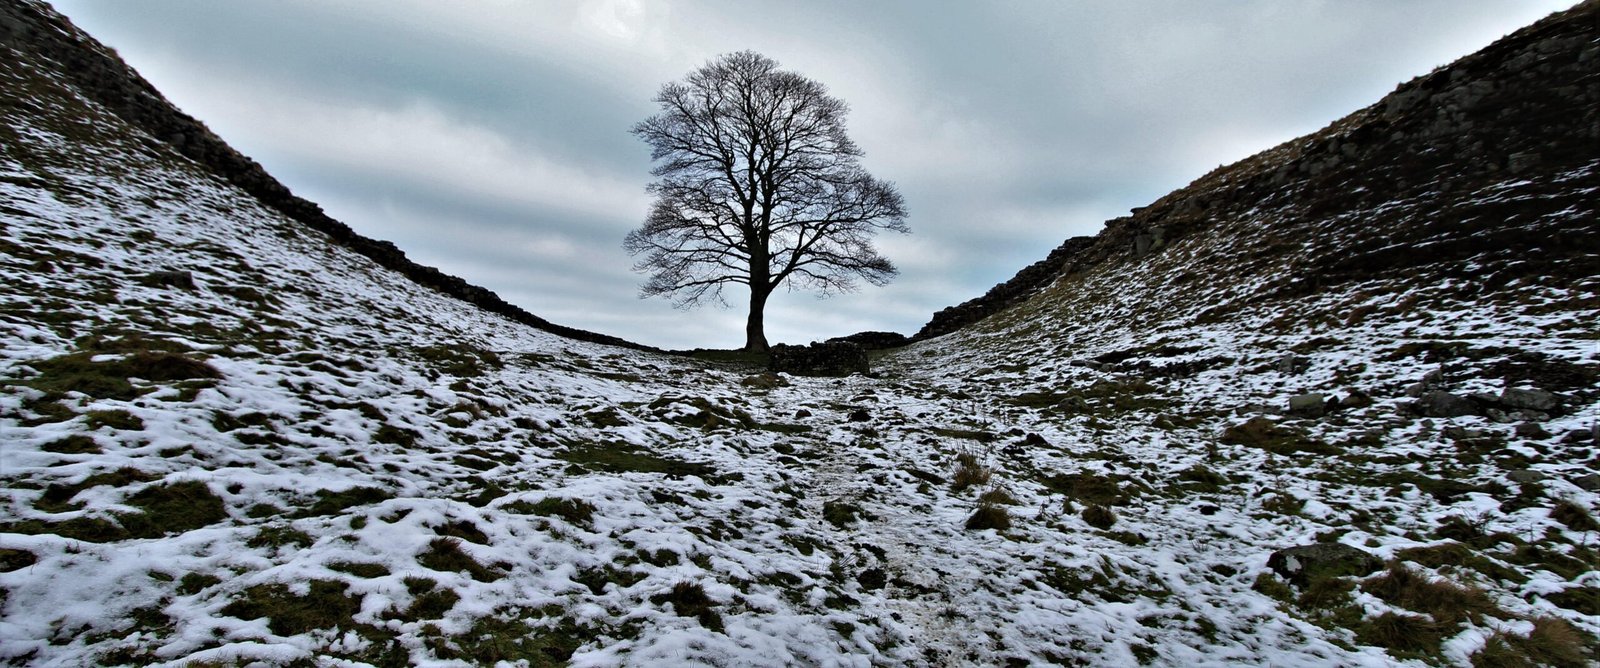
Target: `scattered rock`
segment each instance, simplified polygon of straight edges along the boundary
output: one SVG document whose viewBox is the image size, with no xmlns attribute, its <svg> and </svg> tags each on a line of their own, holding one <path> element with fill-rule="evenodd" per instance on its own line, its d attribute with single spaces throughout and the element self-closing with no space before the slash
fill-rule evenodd
<svg viewBox="0 0 1600 668">
<path fill-rule="evenodd" d="M 195 290 L 197 286 L 191 273 L 187 271 L 155 271 L 138 278 L 138 282 L 144 285 L 152 287 L 164 287 L 188 290 Z"/>
<path fill-rule="evenodd" d="M 1498 398 L 1498 403 L 1513 409 L 1529 410 L 1543 412 L 1548 412 L 1558 408 L 1561 404 L 1560 397 L 1553 393 L 1535 389 L 1506 388 Z"/>
<path fill-rule="evenodd" d="M 1303 586 L 1316 577 L 1364 576 L 1383 568 L 1383 563 L 1381 559 L 1361 549 L 1341 543 L 1319 543 L 1282 549 L 1271 554 L 1267 563 L 1268 567 L 1288 581 Z"/>
<path fill-rule="evenodd" d="M 1420 381 L 1408 387 L 1405 391 L 1406 396 L 1414 398 L 1420 398 L 1429 390 L 1441 383 L 1443 378 L 1442 371 L 1438 369 L 1434 369 L 1423 376 Z"/>
<path fill-rule="evenodd" d="M 827 340 L 828 343 L 846 342 L 858 345 L 868 350 L 882 350 L 902 347 L 911 343 L 911 339 L 899 333 L 882 331 L 865 331 L 841 337 L 837 337 Z"/>
<path fill-rule="evenodd" d="M 1547 439 L 1552 435 L 1539 424 L 1535 422 L 1524 422 L 1517 425 L 1515 429 L 1515 434 L 1520 437 L 1531 439 Z"/>
<path fill-rule="evenodd" d="M 1374 402 L 1371 396 L 1364 392 L 1358 389 L 1351 389 L 1349 393 L 1344 397 L 1338 400 L 1339 406 L 1345 408 L 1362 408 L 1371 406 Z"/>
<path fill-rule="evenodd" d="M 1423 416 L 1432 417 L 1458 417 L 1478 414 L 1479 409 L 1477 404 L 1466 398 L 1442 390 L 1428 390 L 1421 395 L 1414 405 L 1415 410 Z"/>
<path fill-rule="evenodd" d="M 1320 417 L 1326 413 L 1328 400 L 1326 395 L 1318 393 L 1308 393 L 1290 397 L 1288 401 L 1288 413 L 1303 417 Z"/>
<path fill-rule="evenodd" d="M 1547 477 L 1540 471 L 1523 469 L 1511 471 L 1507 474 L 1507 478 L 1519 484 L 1523 484 L 1536 483 L 1544 480 Z"/>
<path fill-rule="evenodd" d="M 810 376 L 846 376 L 856 373 L 869 374 L 870 368 L 866 348 L 854 343 L 842 341 L 832 341 L 800 346 L 779 344 L 770 349 L 769 371 Z"/>
<path fill-rule="evenodd" d="M 771 372 L 767 372 L 759 374 L 751 375 L 741 380 L 740 384 L 746 387 L 750 387 L 756 389 L 771 389 L 790 386 L 789 381 L 779 374 Z"/>
</svg>

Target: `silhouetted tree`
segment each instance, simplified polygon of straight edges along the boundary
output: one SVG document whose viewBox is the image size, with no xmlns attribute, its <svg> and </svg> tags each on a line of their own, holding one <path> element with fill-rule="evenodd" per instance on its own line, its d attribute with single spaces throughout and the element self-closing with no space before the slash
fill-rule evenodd
<svg viewBox="0 0 1600 668">
<path fill-rule="evenodd" d="M 858 164 L 863 152 L 846 136 L 844 120 L 848 107 L 821 84 L 795 73 L 780 70 L 775 61 L 748 50 L 719 57 L 679 81 L 663 85 L 655 99 L 661 111 L 635 126 L 631 132 L 651 146 L 657 180 L 648 189 L 656 198 L 644 224 L 626 237 L 624 248 L 639 259 L 634 270 L 649 273 L 640 296 L 671 296 L 682 309 L 710 300 L 726 304 L 721 291 L 729 284 L 745 284 L 750 290 L 745 350 L 765 352 L 764 309 L 770 294 L 786 281 L 791 289 L 816 289 L 824 295 L 855 289 L 857 277 L 875 285 L 885 285 L 898 271 L 872 247 L 872 237 L 881 228 L 906 233 L 904 201 L 891 183 L 874 179 Z"/>
</svg>

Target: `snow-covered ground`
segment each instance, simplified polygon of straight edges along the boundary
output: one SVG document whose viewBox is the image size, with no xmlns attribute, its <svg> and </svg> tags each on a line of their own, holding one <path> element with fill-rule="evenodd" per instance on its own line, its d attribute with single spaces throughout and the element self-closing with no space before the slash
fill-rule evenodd
<svg viewBox="0 0 1600 668">
<path fill-rule="evenodd" d="M 881 356 L 874 377 L 814 379 L 574 342 L 510 323 L 405 281 L 225 187 L 62 87 L 6 112 L 7 149 L 0 157 L 0 658 L 13 665 L 803 665 L 1387 665 L 1411 661 L 1467 663 L 1492 635 L 1507 643 L 1557 627 L 1598 633 L 1595 512 L 1596 412 L 1596 286 L 1510 285 L 1491 303 L 1444 281 L 1423 289 L 1367 282 L 1283 304 L 1236 304 L 1252 281 L 1178 286 L 1175 271 L 1103 271 L 1060 283 L 1027 304 L 965 331 Z M 1320 541 L 1342 541 L 1419 573 L 1467 585 L 1474 612 L 1456 621 L 1385 592 L 1377 577 L 1339 579 L 1315 601 L 1268 573 L 1273 550 Z M 1526 386 L 1560 394 L 1561 407 L 1512 420 L 1415 415 L 1406 390 L 1442 368 L 1434 388 L 1462 396 Z M 1439 637 L 1430 648 L 1380 647 L 1379 621 L 1398 611 Z M 1351 401 L 1327 415 L 1283 415 L 1291 396 L 1317 392 Z M 1151 261 L 1177 265 L 1242 238 L 1219 235 L 1215 244 L 1183 246 Z M 1274 425 L 1271 444 L 1227 435 L 1254 416 Z M 47 75 L 5 66 L 10 81 Z"/>
</svg>

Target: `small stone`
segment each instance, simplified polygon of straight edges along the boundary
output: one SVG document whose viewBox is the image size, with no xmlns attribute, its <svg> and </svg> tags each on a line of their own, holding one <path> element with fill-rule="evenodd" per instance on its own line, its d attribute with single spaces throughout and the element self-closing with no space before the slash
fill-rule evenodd
<svg viewBox="0 0 1600 668">
<path fill-rule="evenodd" d="M 1383 565 L 1382 560 L 1364 550 L 1341 543 L 1318 543 L 1282 549 L 1271 554 L 1267 563 L 1268 567 L 1290 582 L 1303 586 L 1316 577 L 1362 576 L 1379 570 Z"/>
<path fill-rule="evenodd" d="M 812 417 L 813 413 L 807 409 L 802 408 L 797 410 L 794 414 L 794 419 L 802 419 Z"/>
</svg>

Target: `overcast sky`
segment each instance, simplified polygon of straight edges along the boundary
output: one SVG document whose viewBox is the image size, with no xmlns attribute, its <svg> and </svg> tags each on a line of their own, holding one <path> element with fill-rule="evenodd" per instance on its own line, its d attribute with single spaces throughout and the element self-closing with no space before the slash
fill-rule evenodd
<svg viewBox="0 0 1600 668">
<path fill-rule="evenodd" d="M 1071 236 L 1084 235 L 1218 166 L 1319 128 L 1429 70 L 1574 2 L 1570 0 L 1232 0 L 955 2 L 900 0 L 665 2 L 634 0 L 441 2 L 433 0 L 281 0 L 270 2 L 192 0 L 55 0 L 55 7 L 120 54 L 172 100 L 293 189 L 367 236 L 393 241 L 416 260 L 466 278 L 549 320 L 668 348 L 742 346 L 741 308 L 677 311 L 664 299 L 639 300 L 641 277 L 619 245 L 648 209 L 649 151 L 627 130 L 654 111 L 654 92 L 722 53 L 752 48 L 821 83 L 850 104 L 849 128 L 874 176 L 895 182 L 909 204 L 911 235 L 880 237 L 880 248 L 902 271 L 895 283 L 822 300 L 801 292 L 776 292 L 767 309 L 769 340 L 800 343 L 865 330 L 915 331 L 935 311 L 983 293 Z"/>
</svg>

